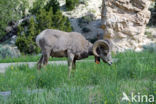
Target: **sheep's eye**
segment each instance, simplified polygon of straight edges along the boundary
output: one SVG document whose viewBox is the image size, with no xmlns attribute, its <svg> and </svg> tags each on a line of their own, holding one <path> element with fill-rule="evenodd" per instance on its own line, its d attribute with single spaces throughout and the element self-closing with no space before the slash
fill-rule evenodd
<svg viewBox="0 0 156 104">
<path fill-rule="evenodd" d="M 107 52 L 102 53 L 105 55 L 107 55 Z"/>
<path fill-rule="evenodd" d="M 107 55 L 108 53 L 108 51 L 106 50 L 102 52 L 104 53 L 102 54 Z"/>
</svg>

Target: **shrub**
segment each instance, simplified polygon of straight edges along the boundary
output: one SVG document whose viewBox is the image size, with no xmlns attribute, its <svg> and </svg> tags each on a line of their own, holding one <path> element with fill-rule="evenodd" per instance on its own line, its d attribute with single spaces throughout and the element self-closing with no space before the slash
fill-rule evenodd
<svg viewBox="0 0 156 104">
<path fill-rule="evenodd" d="M 23 25 L 19 26 L 20 31 L 19 29 L 18 37 L 16 41 L 16 46 L 18 46 L 19 50 L 23 53 L 29 53 L 27 54 L 38 53 L 39 51 L 39 49 L 36 44 L 35 41 L 36 36 L 38 32 L 36 30 L 36 24 L 34 20 L 34 17 L 31 17 L 29 21 L 29 23 L 28 30 L 24 33 L 21 35 L 21 32 L 25 29 L 21 26 Z"/>
<path fill-rule="evenodd" d="M 0 58 L 5 59 L 3 58 L 9 57 L 13 57 L 11 58 L 16 57 L 20 56 L 20 52 L 18 51 L 16 47 L 12 47 L 8 45 L 2 46 L 1 44 L 0 47 Z"/>
<path fill-rule="evenodd" d="M 32 15 L 36 10 L 35 16 L 32 16 L 29 20 L 22 23 L 18 28 L 18 37 L 16 41 L 16 44 L 20 50 L 22 52 L 26 54 L 31 54 L 40 52 L 39 51 L 39 46 L 38 48 L 35 42 L 35 39 L 38 34 L 45 29 L 57 29 L 65 31 L 69 31 L 68 32 L 72 30 L 70 23 L 67 17 L 63 16 L 59 8 L 58 2 L 55 0 L 50 0 L 46 5 L 42 7 L 42 6 L 35 6 L 34 10 L 33 8 L 32 11 Z M 40 5 L 38 4 L 37 4 L 35 5 Z"/>
<path fill-rule="evenodd" d="M 47 10 L 45 11 L 50 11 L 48 10 L 52 7 L 53 12 L 54 14 L 58 11 L 60 10 L 59 2 L 56 0 L 49 0 L 49 1 L 44 8 Z"/>
<path fill-rule="evenodd" d="M 35 0 L 37 1 L 33 2 L 33 8 L 32 8 L 28 11 L 33 14 L 37 14 L 39 10 L 39 9 L 44 7 L 44 0 Z"/>
<path fill-rule="evenodd" d="M 75 8 L 75 7 L 79 2 L 79 0 L 66 0 L 66 8 L 67 10 L 71 10 Z"/>
<path fill-rule="evenodd" d="M 80 24 L 77 24 L 81 27 L 83 27 L 87 24 L 88 24 L 93 21 L 95 17 L 93 16 L 95 15 L 89 14 L 87 15 L 82 17 L 78 19 L 78 23 Z"/>
</svg>

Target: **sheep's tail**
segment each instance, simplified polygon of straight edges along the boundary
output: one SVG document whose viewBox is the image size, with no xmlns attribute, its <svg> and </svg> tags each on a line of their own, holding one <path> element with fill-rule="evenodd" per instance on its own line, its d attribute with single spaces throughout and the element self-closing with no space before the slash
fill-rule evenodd
<svg viewBox="0 0 156 104">
<path fill-rule="evenodd" d="M 40 33 L 36 38 L 36 43 L 39 47 L 40 46 L 39 43 L 40 37 Z"/>
</svg>

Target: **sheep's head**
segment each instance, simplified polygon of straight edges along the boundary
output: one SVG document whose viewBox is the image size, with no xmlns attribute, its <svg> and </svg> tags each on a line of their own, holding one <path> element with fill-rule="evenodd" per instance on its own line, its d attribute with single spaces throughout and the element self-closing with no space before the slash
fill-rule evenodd
<svg viewBox="0 0 156 104">
<path fill-rule="evenodd" d="M 110 66 L 112 63 L 111 49 L 112 45 L 111 47 L 111 42 L 108 40 L 100 40 L 96 41 L 93 45 L 93 53 L 96 57 L 100 57 L 103 61 L 104 62 L 109 64 Z"/>
</svg>

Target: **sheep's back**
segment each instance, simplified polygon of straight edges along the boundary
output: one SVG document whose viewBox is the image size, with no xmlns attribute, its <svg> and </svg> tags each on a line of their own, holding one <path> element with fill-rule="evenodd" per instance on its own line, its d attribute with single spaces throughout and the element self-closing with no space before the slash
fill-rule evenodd
<svg viewBox="0 0 156 104">
<path fill-rule="evenodd" d="M 88 48 L 89 42 L 79 33 L 75 32 L 71 32 L 69 33 L 57 30 L 51 29 L 47 29 L 45 30 L 39 34 L 39 37 L 38 35 L 36 41 L 39 40 L 37 41 L 41 40 L 44 41 L 44 44 L 47 49 L 51 49 L 54 52 L 64 51 L 69 50 L 74 54 L 80 55 L 80 54 L 84 53 L 88 53 Z"/>
</svg>

